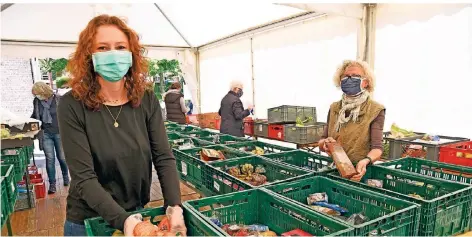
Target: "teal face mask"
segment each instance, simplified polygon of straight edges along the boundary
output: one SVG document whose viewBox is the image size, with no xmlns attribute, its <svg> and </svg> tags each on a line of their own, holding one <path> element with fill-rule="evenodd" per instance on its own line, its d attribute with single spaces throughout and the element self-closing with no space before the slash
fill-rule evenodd
<svg viewBox="0 0 472 237">
<path fill-rule="evenodd" d="M 111 50 L 104 52 L 97 52 L 92 55 L 92 59 L 94 67 L 95 72 L 96 72 L 104 79 L 111 82 L 116 82 L 121 80 L 125 76 L 129 69 L 132 65 L 132 53 L 129 51 L 123 51 Z"/>
</svg>

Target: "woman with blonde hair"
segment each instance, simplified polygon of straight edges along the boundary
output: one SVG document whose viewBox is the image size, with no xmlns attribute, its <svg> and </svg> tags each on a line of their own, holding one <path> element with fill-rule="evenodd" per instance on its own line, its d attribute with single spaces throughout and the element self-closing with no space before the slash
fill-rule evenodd
<svg viewBox="0 0 472 237">
<path fill-rule="evenodd" d="M 50 86 L 43 82 L 36 82 L 32 88 L 32 94 L 36 97 L 33 101 L 34 108 L 31 118 L 39 120 L 42 122 L 40 135 L 38 137 L 40 146 L 40 150 L 43 150 L 46 158 L 46 169 L 49 181 L 49 185 L 48 194 L 52 194 L 56 192 L 56 174 L 55 159 L 58 159 L 62 173 L 64 186 L 69 186 L 69 177 L 68 168 L 64 157 L 64 153 L 62 148 L 57 116 L 57 110 L 58 100 Z"/>
<path fill-rule="evenodd" d="M 143 75 L 147 75 L 147 64 L 144 56 L 145 50 L 140 44 L 138 34 L 116 16 L 101 15 L 92 19 L 80 34 L 76 50 L 69 60 L 68 69 L 72 77 L 69 83 L 72 90 L 61 97 L 59 108 L 59 126 L 62 134 L 67 134 L 63 139 L 64 150 L 72 179 L 67 200 L 66 221 L 64 227 L 64 236 L 86 236 L 84 219 L 100 216 L 113 227 L 123 231 L 126 236 L 143 235 L 145 230 L 154 227 L 150 222 L 143 222 L 142 215 L 129 213 L 143 208 L 149 201 L 152 181 L 153 165 L 158 176 L 167 210 L 171 229 L 185 234 L 186 230 L 181 206 L 180 187 L 175 158 L 169 145 L 160 105 L 156 96 L 149 88 Z M 139 224 L 140 228 L 134 228 Z"/>
<path fill-rule="evenodd" d="M 385 117 L 385 107 L 372 99 L 370 94 L 374 91 L 375 83 L 375 78 L 374 74 L 367 63 L 362 61 L 345 60 L 337 70 L 333 78 L 336 86 L 342 90 L 343 94 L 341 100 L 333 103 L 330 108 L 324 135 L 318 144 L 321 151 L 327 151 L 327 142 L 339 141 L 350 159 L 356 166 L 357 174 L 351 178 L 355 181 L 360 181 L 366 172 L 366 167 L 371 164 L 380 159 L 383 150 L 382 141 L 383 129 Z"/>
</svg>

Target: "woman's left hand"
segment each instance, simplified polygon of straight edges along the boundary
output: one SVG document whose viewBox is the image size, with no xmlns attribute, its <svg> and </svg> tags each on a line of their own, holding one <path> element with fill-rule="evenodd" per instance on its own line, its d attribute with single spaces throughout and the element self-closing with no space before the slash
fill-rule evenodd
<svg viewBox="0 0 472 237">
<path fill-rule="evenodd" d="M 364 160 L 359 161 L 356 167 L 358 174 L 354 175 L 351 179 L 353 181 L 359 182 L 365 174 L 366 172 L 367 166 L 370 162 L 370 160 L 366 159 L 362 159 Z"/>
<path fill-rule="evenodd" d="M 179 206 L 175 206 L 171 207 L 169 206 L 166 211 L 166 213 L 169 219 L 170 225 L 170 229 L 174 232 L 178 232 L 182 234 L 180 235 L 186 236 L 187 232 L 183 215 L 183 209 Z"/>
</svg>

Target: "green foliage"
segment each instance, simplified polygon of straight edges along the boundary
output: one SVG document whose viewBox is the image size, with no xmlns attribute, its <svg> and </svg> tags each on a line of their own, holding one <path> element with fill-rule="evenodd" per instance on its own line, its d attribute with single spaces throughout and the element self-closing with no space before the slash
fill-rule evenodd
<svg viewBox="0 0 472 237">
<path fill-rule="evenodd" d="M 68 77 L 60 77 L 56 79 L 56 86 L 57 88 L 61 88 L 69 82 L 70 78 Z"/>
<path fill-rule="evenodd" d="M 67 66 L 68 60 L 64 58 L 59 59 L 53 60 L 52 65 L 52 72 L 63 72 Z"/>
<path fill-rule="evenodd" d="M 58 74 L 62 74 L 62 73 L 65 69 L 67 65 L 68 61 L 67 59 L 63 58 L 57 59 L 48 58 L 44 59 L 39 59 L 40 68 L 41 72 L 45 74 L 48 73 L 52 73 L 53 79 L 53 80 L 56 79 L 56 75 Z"/>
</svg>

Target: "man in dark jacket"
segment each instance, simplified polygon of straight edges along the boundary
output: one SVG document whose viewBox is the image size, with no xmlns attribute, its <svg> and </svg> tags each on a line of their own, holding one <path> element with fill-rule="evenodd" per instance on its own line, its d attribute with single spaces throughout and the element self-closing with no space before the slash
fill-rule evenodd
<svg viewBox="0 0 472 237">
<path fill-rule="evenodd" d="M 248 109 L 244 109 L 242 103 L 240 99 L 243 94 L 243 87 L 242 83 L 235 81 L 231 83 L 231 89 L 226 96 L 222 99 L 219 114 L 221 116 L 221 120 L 220 133 L 227 134 L 239 137 L 244 137 L 243 119 L 249 116 L 253 106 L 248 106 Z"/>
<path fill-rule="evenodd" d="M 166 108 L 167 116 L 167 120 L 175 122 L 181 124 L 186 124 L 186 117 L 187 109 L 185 105 L 184 96 L 181 92 L 181 87 L 180 83 L 176 82 L 171 85 L 171 87 L 168 92 L 164 94 L 164 99 Z"/>
</svg>

